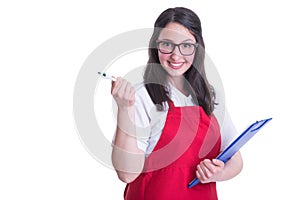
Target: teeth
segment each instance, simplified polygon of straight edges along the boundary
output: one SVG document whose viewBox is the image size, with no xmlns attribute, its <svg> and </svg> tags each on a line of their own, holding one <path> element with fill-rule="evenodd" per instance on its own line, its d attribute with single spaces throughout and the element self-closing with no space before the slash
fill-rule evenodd
<svg viewBox="0 0 300 200">
<path fill-rule="evenodd" d="M 181 63 L 171 63 L 171 65 L 178 67 L 179 66 L 183 64 Z"/>
</svg>

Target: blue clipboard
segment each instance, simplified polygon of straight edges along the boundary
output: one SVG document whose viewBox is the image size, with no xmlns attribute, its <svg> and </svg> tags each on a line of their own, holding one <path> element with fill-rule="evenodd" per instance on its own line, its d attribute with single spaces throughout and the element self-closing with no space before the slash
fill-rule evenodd
<svg viewBox="0 0 300 200">
<path fill-rule="evenodd" d="M 265 120 L 258 121 L 252 124 L 240 135 L 222 152 L 218 155 L 216 159 L 223 161 L 225 163 L 237 152 L 238 152 L 240 148 L 250 140 L 263 126 L 273 118 L 268 118 L 270 119 L 263 119 Z M 200 182 L 198 178 L 194 178 L 188 185 L 188 188 L 190 188 L 196 185 Z"/>
</svg>

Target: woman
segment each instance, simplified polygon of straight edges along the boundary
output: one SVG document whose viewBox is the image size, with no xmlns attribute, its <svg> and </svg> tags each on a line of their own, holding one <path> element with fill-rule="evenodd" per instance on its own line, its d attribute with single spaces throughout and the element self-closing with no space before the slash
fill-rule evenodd
<svg viewBox="0 0 300 200">
<path fill-rule="evenodd" d="M 219 160 L 213 159 L 224 149 L 224 145 L 236 132 L 227 113 L 221 127 L 217 118 L 214 114 L 217 104 L 213 87 L 208 82 L 204 68 L 205 45 L 202 36 L 201 22 L 197 15 L 188 8 L 169 8 L 161 13 L 155 23 L 155 28 L 149 44 L 149 57 L 144 76 L 144 82 L 134 89 L 126 80 L 119 78 L 112 85 L 112 94 L 118 106 L 117 127 L 114 143 L 112 159 L 119 178 L 128 184 L 123 195 L 126 200 L 147 199 L 217 199 L 216 182 L 230 179 L 237 175 L 242 169 L 242 157 L 238 151 L 226 164 Z M 191 189 L 187 188 L 188 183 L 196 176 L 202 182 Z"/>
</svg>

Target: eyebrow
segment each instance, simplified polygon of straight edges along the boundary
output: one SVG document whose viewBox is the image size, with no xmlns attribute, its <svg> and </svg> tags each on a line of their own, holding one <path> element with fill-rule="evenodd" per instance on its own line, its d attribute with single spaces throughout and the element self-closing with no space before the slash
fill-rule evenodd
<svg viewBox="0 0 300 200">
<path fill-rule="evenodd" d="M 188 42 L 188 41 L 192 42 L 196 42 L 191 39 L 186 39 L 180 42 L 181 43 Z M 169 39 L 161 39 L 161 41 L 167 41 L 175 43 L 174 42 L 174 41 Z"/>
</svg>

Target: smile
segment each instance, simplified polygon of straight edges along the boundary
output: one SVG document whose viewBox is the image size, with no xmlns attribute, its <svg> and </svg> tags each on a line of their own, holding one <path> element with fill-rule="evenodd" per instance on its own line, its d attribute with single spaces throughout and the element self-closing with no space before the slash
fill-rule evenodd
<svg viewBox="0 0 300 200">
<path fill-rule="evenodd" d="M 169 62 L 169 66 L 174 69 L 178 69 L 182 67 L 184 63 L 185 62 L 179 62 L 173 63 L 175 62 Z"/>
</svg>

